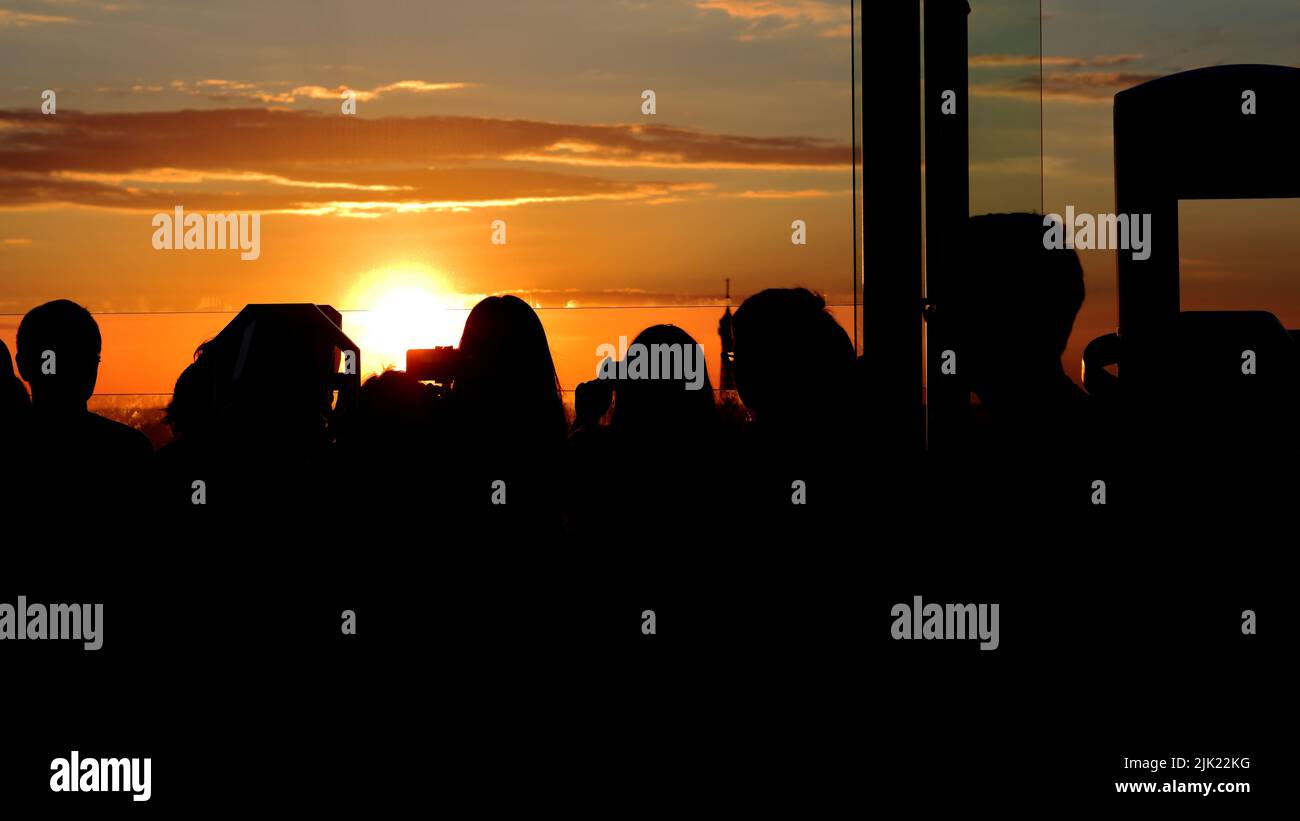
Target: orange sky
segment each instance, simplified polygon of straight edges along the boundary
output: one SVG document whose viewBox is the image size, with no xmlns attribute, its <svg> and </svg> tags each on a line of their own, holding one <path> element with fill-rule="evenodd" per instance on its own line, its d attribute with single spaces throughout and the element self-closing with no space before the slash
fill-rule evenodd
<svg viewBox="0 0 1300 821">
<path fill-rule="evenodd" d="M 10 341 L 19 314 L 50 298 L 69 297 L 100 313 L 106 340 L 102 392 L 166 392 L 195 347 L 248 301 L 322 302 L 350 311 L 344 324 L 363 348 L 363 369 L 389 363 L 404 347 L 454 341 L 464 309 L 486 293 L 516 293 L 541 308 L 566 389 L 590 372 L 596 347 L 659 321 L 676 322 L 698 337 L 716 369 L 716 324 L 726 277 L 736 301 L 762 288 L 800 284 L 825 292 L 851 327 L 852 251 L 847 5 L 820 0 L 667 0 L 653 4 L 584 3 L 420 4 L 321 2 L 307 19 L 290 5 L 261 5 L 253 28 L 238 14 L 200 3 L 52 4 L 19 1 L 0 18 L 0 335 Z M 1294 62 L 1298 13 L 1292 3 L 1259 0 L 1245 16 L 1234 2 L 1132 4 L 1118 0 L 1044 0 L 1042 34 L 1044 83 L 1040 145 L 1037 0 L 973 0 L 971 20 L 971 212 L 1026 210 L 1104 212 L 1113 209 L 1110 101 L 1117 90 L 1167 73 L 1220 62 Z M 1300 289 L 1293 289 L 1300 206 L 1284 201 L 1264 204 L 1186 204 L 1183 242 L 1185 307 L 1268 307 L 1300 327 Z M 152 214 L 177 206 L 196 211 L 256 211 L 262 215 L 261 256 L 242 262 L 236 251 L 157 251 L 150 246 Z M 1064 361 L 1073 377 L 1083 344 L 1115 325 L 1114 255 L 1083 251 L 1088 296 Z M 230 311 L 189 316 L 108 316 L 108 312 Z M 58 91 L 57 114 L 38 113 L 44 88 Z M 790 223 L 807 222 L 808 245 L 790 244 Z M 358 95 L 355 116 L 339 110 L 344 87 Z M 506 220 L 507 244 L 491 244 L 491 223 Z M 869 109 L 867 128 L 889 127 L 888 113 Z M 644 89 L 657 91 L 657 113 L 641 113 Z M 655 312 L 596 308 L 671 305 Z"/>
<path fill-rule="evenodd" d="M 675 0 L 645 5 L 579 3 L 438 4 L 436 13 L 417 4 L 321 2 L 308 20 L 291 6 L 259 5 L 255 27 L 206 3 L 142 3 L 19 8 L 0 17 L 0 333 L 10 340 L 19 314 L 51 298 L 72 298 L 98 314 L 105 341 L 101 393 L 168 392 L 194 348 L 249 302 L 316 302 L 346 310 L 345 328 L 361 347 L 364 372 L 400 362 L 404 348 L 456 343 L 465 311 L 486 294 L 515 293 L 540 308 L 567 389 L 594 370 L 594 350 L 656 322 L 676 322 L 698 336 L 716 369 L 716 326 L 728 277 L 736 300 L 767 287 L 806 285 L 849 307 L 854 299 L 848 6 L 819 0 Z M 260 256 L 244 261 L 235 250 L 155 250 L 153 217 L 177 206 L 189 213 L 259 213 Z M 57 91 L 57 112 L 40 113 L 42 90 Z M 807 224 L 807 245 L 790 243 L 793 220 Z M 356 113 L 342 111 L 342 90 L 355 93 Z M 506 224 L 506 244 L 491 243 L 496 220 Z M 642 110 L 645 89 L 656 93 L 654 113 Z M 670 306 L 672 310 L 622 310 L 630 306 Z"/>
<path fill-rule="evenodd" d="M 97 315 L 105 343 L 97 393 L 169 394 L 177 375 L 190 362 L 194 346 L 216 334 L 233 315 L 228 313 L 189 315 Z M 703 345 L 710 378 L 716 388 L 719 375 L 719 345 L 716 333 L 722 307 L 695 308 L 586 310 L 582 309 L 544 309 L 540 312 L 564 390 L 572 391 L 578 382 L 594 378 L 599 360 L 596 354 L 597 339 L 618 346 L 618 334 L 625 334 L 630 342 L 640 330 L 652 324 L 667 322 L 683 328 Z M 467 310 L 447 310 L 429 323 L 442 329 L 417 340 L 422 344 L 456 344 Z M 344 329 L 359 339 L 366 338 L 367 314 L 349 313 L 344 316 Z M 0 317 L 0 335 L 13 351 L 18 317 Z M 402 362 L 379 359 L 362 349 L 363 372 Z M 838 319 L 846 328 L 852 325 L 852 307 L 834 309 Z"/>
</svg>

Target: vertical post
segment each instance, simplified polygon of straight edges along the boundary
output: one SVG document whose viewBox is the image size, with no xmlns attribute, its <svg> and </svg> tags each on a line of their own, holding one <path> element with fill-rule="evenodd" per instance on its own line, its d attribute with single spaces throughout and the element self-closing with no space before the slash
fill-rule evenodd
<svg viewBox="0 0 1300 821">
<path fill-rule="evenodd" d="M 926 385 L 929 448 L 933 452 L 946 452 L 957 442 L 970 411 L 969 389 L 961 375 L 961 357 L 943 324 L 944 302 L 956 277 L 960 276 L 961 251 L 959 244 L 969 216 L 969 136 L 967 19 L 970 9 L 966 0 L 925 0 L 924 5 L 925 226 L 926 230 L 925 296 L 935 316 L 926 329 L 927 360 Z M 956 374 L 947 375 L 941 372 L 946 350 L 955 355 Z"/>
<path fill-rule="evenodd" d="M 864 103 L 862 206 L 863 276 L 862 296 L 863 394 L 871 427 L 863 433 L 872 441 L 872 455 L 895 459 L 918 458 L 924 450 L 925 424 L 922 388 L 923 362 L 922 356 L 921 65 L 920 0 L 889 0 L 863 4 L 871 19 L 858 29 L 861 38 L 861 88 L 870 90 L 870 117 L 864 116 L 869 107 Z M 875 47 L 885 40 L 889 47 Z M 869 47 L 866 32 L 872 33 Z"/>
<path fill-rule="evenodd" d="M 730 278 L 725 278 L 725 311 L 719 322 L 720 352 L 720 370 L 719 391 L 735 391 L 734 364 L 734 344 L 733 317 L 730 307 Z M 722 399 L 721 392 L 718 398 Z"/>
<path fill-rule="evenodd" d="M 857 56 L 859 52 L 857 39 L 856 12 L 857 0 L 849 0 L 850 28 L 851 132 L 851 149 L 852 249 L 853 264 L 852 275 L 853 310 L 853 326 L 852 335 L 855 357 L 862 354 L 861 338 L 862 272 L 860 265 L 863 249 L 860 244 L 862 236 L 859 216 L 862 212 L 860 207 L 858 181 L 859 145 L 857 127 L 858 120 L 857 105 Z"/>
</svg>

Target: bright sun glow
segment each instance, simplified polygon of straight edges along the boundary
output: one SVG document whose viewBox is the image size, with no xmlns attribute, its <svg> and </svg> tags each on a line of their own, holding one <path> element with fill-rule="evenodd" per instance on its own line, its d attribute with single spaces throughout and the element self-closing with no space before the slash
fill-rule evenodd
<svg viewBox="0 0 1300 821">
<path fill-rule="evenodd" d="M 458 344 L 469 309 L 478 298 L 472 296 L 457 294 L 446 288 L 438 274 L 418 266 L 404 266 L 378 270 L 367 274 L 353 292 L 348 306 L 363 310 L 351 311 L 345 316 L 345 330 L 361 348 L 361 368 L 363 375 L 381 372 L 387 367 L 405 369 L 405 354 L 408 349 Z"/>
</svg>

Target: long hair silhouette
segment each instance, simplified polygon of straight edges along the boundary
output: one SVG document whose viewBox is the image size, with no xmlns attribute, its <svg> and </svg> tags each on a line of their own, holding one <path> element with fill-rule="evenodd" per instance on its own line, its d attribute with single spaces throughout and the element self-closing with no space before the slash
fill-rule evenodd
<svg viewBox="0 0 1300 821">
<path fill-rule="evenodd" d="M 535 446 L 560 446 L 567 432 L 567 420 L 561 397 L 559 382 L 544 329 L 537 315 L 527 303 L 513 295 L 487 297 L 476 305 L 467 319 L 460 343 L 460 361 L 451 393 L 463 426 L 485 431 L 514 445 Z"/>
<path fill-rule="evenodd" d="M 712 435 L 719 418 L 712 387 L 704 368 L 700 384 L 690 387 L 683 368 L 682 378 L 665 378 L 638 380 L 620 380 L 617 386 L 613 412 L 610 418 L 611 427 L 620 434 L 643 438 L 661 439 L 668 437 L 706 437 Z M 654 356 L 655 346 L 673 346 L 692 362 L 696 361 L 698 346 L 694 338 L 674 325 L 660 324 L 645 328 L 631 344 L 645 346 L 647 356 Z M 703 356 L 698 356 L 698 364 L 703 368 Z"/>
<path fill-rule="evenodd" d="M 23 414 L 30 410 L 30 401 L 26 388 L 15 372 L 10 352 L 4 341 L 0 339 L 0 429 L 6 428 Z"/>
</svg>

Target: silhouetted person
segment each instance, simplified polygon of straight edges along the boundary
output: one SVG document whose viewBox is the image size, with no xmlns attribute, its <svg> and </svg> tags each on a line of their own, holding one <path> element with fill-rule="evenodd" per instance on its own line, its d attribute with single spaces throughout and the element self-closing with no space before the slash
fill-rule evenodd
<svg viewBox="0 0 1300 821">
<path fill-rule="evenodd" d="M 858 470 L 854 378 L 855 352 L 847 332 L 836 322 L 822 297 L 804 288 L 766 289 L 746 299 L 734 315 L 735 359 L 734 372 L 738 394 L 755 419 L 753 433 L 741 445 L 737 460 L 738 476 L 749 485 L 744 491 L 757 516 L 800 525 L 800 514 L 827 515 L 844 508 L 851 497 L 852 473 Z"/>
<path fill-rule="evenodd" d="M 978 397 L 990 419 L 1007 439 L 1036 438 L 1026 445 L 1041 446 L 1041 436 L 1071 438 L 1080 432 L 1070 428 L 1088 396 L 1066 374 L 1061 359 L 1085 295 L 1082 267 L 1074 249 L 1045 249 L 1043 217 L 1035 214 L 988 214 L 969 220 L 960 276 L 953 278 L 953 298 L 940 307 L 940 320 L 952 324 L 958 375 Z"/>
<path fill-rule="evenodd" d="M 0 438 L 15 425 L 26 422 L 31 406 L 30 399 L 25 386 L 16 374 L 10 352 L 4 341 L 0 339 Z"/>
<path fill-rule="evenodd" d="M 620 363 L 611 360 L 608 366 L 609 376 L 579 384 L 575 430 L 591 427 L 609 414 L 611 429 L 628 439 L 672 441 L 682 437 L 711 438 L 719 421 L 717 406 L 701 348 L 690 335 L 678 327 L 664 324 L 647 327 L 631 343 L 627 357 L 621 366 L 627 372 L 629 363 L 642 356 L 646 357 L 644 379 L 635 375 L 619 378 Z M 650 374 L 650 363 L 653 359 L 657 375 Z"/>
<path fill-rule="evenodd" d="M 96 386 L 102 342 L 98 325 L 86 309 L 68 300 L 57 300 L 34 308 L 23 318 L 18 331 L 17 365 L 22 378 L 31 386 L 32 410 L 24 451 L 28 501 L 67 510 L 139 499 L 146 488 L 139 486 L 152 449 L 145 435 L 127 426 L 88 411 L 87 404 Z"/>
<path fill-rule="evenodd" d="M 685 531 L 699 537 L 700 527 L 718 516 L 718 511 L 706 505 L 682 503 L 688 499 L 708 498 L 711 489 L 728 479 L 717 476 L 716 463 L 721 450 L 719 414 L 702 349 L 688 333 L 673 325 L 654 325 L 640 332 L 629 347 L 625 362 L 605 365 L 607 377 L 580 384 L 577 399 L 579 417 L 570 441 L 573 498 L 570 507 L 576 527 L 595 527 L 609 512 L 589 503 L 607 489 L 655 513 L 624 533 L 624 540 L 651 539 L 668 530 L 676 539 Z M 613 407 L 607 428 L 595 423 L 606 414 L 612 401 Z"/>
<path fill-rule="evenodd" d="M 214 378 L 210 371 L 211 359 L 204 359 L 203 355 L 207 342 L 195 350 L 194 361 L 183 370 L 175 384 L 172 397 L 165 410 L 163 420 L 171 429 L 172 439 L 157 451 L 159 486 L 155 491 L 156 501 L 166 506 L 192 505 L 194 491 L 193 482 L 199 478 L 210 481 L 221 445 L 216 434 L 217 410 L 214 395 Z"/>
<path fill-rule="evenodd" d="M 19 480 L 22 452 L 20 448 L 23 442 L 30 415 L 30 400 L 25 387 L 15 373 L 8 346 L 0 339 L 0 465 L 0 509 L 16 501 L 14 486 Z"/>
<path fill-rule="evenodd" d="M 470 506 L 491 506 L 490 514 L 498 520 L 527 512 L 542 519 L 559 518 L 557 483 L 562 476 L 561 461 L 568 424 L 558 380 L 543 326 L 534 310 L 517 296 L 489 296 L 476 305 L 467 318 L 458 351 L 457 369 L 448 400 L 447 449 L 453 453 L 460 477 L 457 491 Z M 504 481 L 505 505 L 492 504 L 493 482 Z"/>
<path fill-rule="evenodd" d="M 295 515 L 325 511 L 329 493 L 343 490 L 330 446 L 336 344 L 342 333 L 317 305 L 249 305 L 216 336 L 198 348 L 195 359 L 178 380 L 167 418 L 178 438 L 158 454 L 166 502 L 202 515 L 207 509 L 255 509 L 275 513 L 277 522 L 290 523 Z"/>
<path fill-rule="evenodd" d="M 391 369 L 369 377 L 362 385 L 358 404 L 348 421 L 344 433 L 340 433 L 340 444 L 346 440 L 348 447 L 362 451 L 381 451 L 419 444 L 430 437 L 438 402 L 433 388 L 405 372 Z"/>
<path fill-rule="evenodd" d="M 357 404 L 339 432 L 337 446 L 346 472 L 365 479 L 356 485 L 361 503 L 371 510 L 389 509 L 406 512 L 415 508 L 428 510 L 435 494 L 443 487 L 445 477 L 430 468 L 444 459 L 434 446 L 442 403 L 434 388 L 403 371 L 387 370 L 370 377 L 362 384 Z"/>
<path fill-rule="evenodd" d="M 172 442 L 182 442 L 202 434 L 212 426 L 216 415 L 213 397 L 212 382 L 208 361 L 201 358 L 205 346 L 201 345 L 196 351 L 194 361 L 182 371 L 175 384 L 171 400 L 166 408 L 163 421 L 172 429 Z"/>
<path fill-rule="evenodd" d="M 966 465 L 951 492 L 974 500 L 985 489 L 1003 502 L 1060 504 L 1089 503 L 1089 472 L 1080 459 L 1093 459 L 1104 442 L 1090 411 L 1088 395 L 1067 376 L 1061 360 L 1085 294 L 1082 268 L 1075 250 L 1045 248 L 1043 216 L 1025 213 L 976 216 L 968 221 L 959 276 L 953 277 L 952 292 L 937 309 L 936 320 L 948 327 L 955 357 L 956 375 L 930 374 L 929 379 L 958 378 L 978 397 L 962 458 Z M 996 477 L 1007 476 L 1005 486 Z"/>
<path fill-rule="evenodd" d="M 570 441 L 584 437 L 588 433 L 593 432 L 598 435 L 602 428 L 602 422 L 607 419 L 612 406 L 614 394 L 614 383 L 612 379 L 595 379 L 577 384 L 575 392 L 575 415 L 570 434 Z"/>
<path fill-rule="evenodd" d="M 747 298 L 736 312 L 733 322 L 735 338 L 735 373 L 737 390 L 758 425 L 770 435 L 792 440 L 804 439 L 827 425 L 840 425 L 850 412 L 849 400 L 855 356 L 851 339 L 826 307 L 824 298 L 804 288 L 767 289 Z"/>
<path fill-rule="evenodd" d="M 632 350 L 641 345 L 646 356 L 672 367 L 671 376 L 661 373 L 658 378 L 618 380 L 610 425 L 615 433 L 626 438 L 647 441 L 705 441 L 715 435 L 718 418 L 715 396 L 708 376 L 702 349 L 688 333 L 673 325 L 654 325 L 644 330 L 633 340 Z M 682 358 L 681 373 L 676 370 L 675 359 L 679 350 Z M 699 369 L 688 378 L 687 367 Z M 661 349 L 669 352 L 666 356 L 660 353 Z"/>
<path fill-rule="evenodd" d="M 458 368 L 451 393 L 454 406 L 459 409 L 461 423 L 495 430 L 504 438 L 530 449 L 537 447 L 550 448 L 563 439 L 567 430 L 567 421 L 560 394 L 560 388 L 545 332 L 537 315 L 527 303 L 512 295 L 487 297 L 476 305 L 467 318 L 460 343 Z"/>
</svg>

